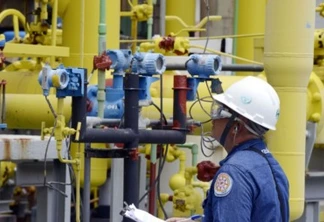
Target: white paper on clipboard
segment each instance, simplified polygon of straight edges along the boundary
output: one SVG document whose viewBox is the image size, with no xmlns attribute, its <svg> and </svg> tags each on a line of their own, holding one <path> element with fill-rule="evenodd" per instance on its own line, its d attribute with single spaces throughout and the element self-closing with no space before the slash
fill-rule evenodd
<svg viewBox="0 0 324 222">
<path fill-rule="evenodd" d="M 152 215 L 147 212 L 136 208 L 134 204 L 132 204 L 128 206 L 126 211 L 124 214 L 124 216 L 129 218 L 135 221 L 136 222 L 165 222 L 165 221 L 158 218 Z"/>
</svg>

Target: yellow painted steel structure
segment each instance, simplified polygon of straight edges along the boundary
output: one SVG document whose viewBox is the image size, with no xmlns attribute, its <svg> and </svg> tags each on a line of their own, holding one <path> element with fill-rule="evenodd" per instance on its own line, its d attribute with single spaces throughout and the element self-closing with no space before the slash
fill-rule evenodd
<svg viewBox="0 0 324 222">
<path fill-rule="evenodd" d="M 169 16 L 173 16 L 175 15 L 182 19 L 182 20 L 185 24 L 194 26 L 195 24 L 195 0 L 176 0 L 178 1 L 170 0 L 166 0 L 166 15 Z M 180 22 L 176 21 L 170 21 L 170 20 L 165 23 L 165 35 L 169 35 L 171 32 L 176 33 L 180 30 L 184 28 L 182 24 Z M 182 36 L 187 37 L 189 36 L 187 32 L 182 32 L 177 36 Z"/>
<path fill-rule="evenodd" d="M 306 90 L 312 69 L 313 63 L 313 51 L 315 15 L 315 1 L 310 1 L 296 0 L 293 5 L 289 0 L 272 0 L 267 2 L 266 11 L 265 48 L 264 56 L 265 70 L 268 82 L 275 88 L 279 95 L 281 102 L 281 112 L 276 131 L 269 133 L 267 139 L 269 147 L 282 166 L 288 177 L 290 184 L 290 210 L 291 220 L 296 220 L 302 215 L 304 208 L 304 203 L 305 181 L 304 175 L 305 169 L 305 137 L 306 121 L 302 121 L 306 116 L 306 100 L 307 94 Z M 289 9 L 289 16 L 287 16 L 287 9 Z"/>
</svg>

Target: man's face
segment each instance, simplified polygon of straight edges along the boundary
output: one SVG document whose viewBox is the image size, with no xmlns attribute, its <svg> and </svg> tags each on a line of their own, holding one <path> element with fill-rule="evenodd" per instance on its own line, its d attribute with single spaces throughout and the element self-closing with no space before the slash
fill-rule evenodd
<svg viewBox="0 0 324 222">
<path fill-rule="evenodd" d="M 229 119 L 230 118 L 221 118 L 223 119 L 218 119 L 212 120 L 212 137 L 216 139 L 219 143 L 222 134 Z"/>
</svg>

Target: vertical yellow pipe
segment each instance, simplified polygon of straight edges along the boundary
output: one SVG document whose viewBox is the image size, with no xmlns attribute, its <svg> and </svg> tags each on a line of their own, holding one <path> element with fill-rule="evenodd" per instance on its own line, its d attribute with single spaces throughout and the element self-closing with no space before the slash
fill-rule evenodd
<svg viewBox="0 0 324 222">
<path fill-rule="evenodd" d="M 67 4 L 59 5 L 59 12 L 64 14 L 59 15 L 63 18 L 63 45 L 70 48 L 70 57 L 62 59 L 65 66 L 80 67 L 87 68 L 90 73 L 93 67 L 93 57 L 98 54 L 98 34 L 98 29 L 99 13 L 95 13 L 99 8 L 99 1 L 84 1 L 84 18 L 83 29 L 81 28 L 82 22 L 82 2 L 79 0 L 72 0 Z M 107 38 L 107 48 L 119 48 L 120 18 L 120 0 L 107 0 L 106 8 Z M 94 74 L 90 82 L 90 83 L 97 84 L 97 79 Z M 82 36 L 84 37 L 84 43 L 82 44 L 83 39 Z M 64 10 L 63 6 L 67 6 Z"/>
<path fill-rule="evenodd" d="M 243 1 L 239 1 L 238 14 L 235 16 L 238 16 L 237 21 L 237 35 L 244 34 L 263 33 L 265 29 L 265 24 L 264 20 L 265 16 L 265 8 L 266 0 L 245 0 Z M 253 51 L 254 51 L 253 45 L 254 38 L 237 38 L 236 41 L 237 41 L 236 50 L 237 56 L 249 59 L 254 61 L 254 55 Z M 236 63 L 243 63 L 238 60 L 236 60 Z"/>
<path fill-rule="evenodd" d="M 180 17 L 187 25 L 194 25 L 195 23 L 195 0 L 167 0 L 166 3 L 166 15 L 171 15 Z M 180 30 L 184 28 L 178 21 L 172 21 L 167 21 L 165 25 L 165 30 L 166 28 L 165 35 L 167 35 L 171 33 L 171 32 L 176 33 Z M 187 37 L 189 36 L 187 32 L 182 32 L 177 36 L 183 36 Z"/>
<path fill-rule="evenodd" d="M 136 41 L 137 37 L 138 21 L 137 20 L 133 15 L 131 18 L 131 36 L 134 41 L 135 39 Z M 132 53 L 135 53 L 136 52 L 136 48 L 137 44 L 134 42 L 131 47 L 132 51 Z M 138 2 L 137 0 L 133 0 L 132 3 L 133 6 L 135 6 L 139 3 Z"/>
<path fill-rule="evenodd" d="M 65 66 L 88 68 L 88 73 L 93 69 L 93 57 L 98 54 L 98 30 L 99 12 L 99 1 L 60 0 L 58 8 L 59 14 L 63 20 L 63 45 L 70 48 L 70 57 L 62 59 Z M 115 49 L 119 48 L 120 28 L 120 0 L 106 0 L 106 5 L 105 9 L 106 13 L 106 20 L 107 28 L 106 43 L 107 48 Z M 100 186 L 105 180 L 109 160 L 103 159 L 93 158 L 91 162 L 91 186 Z M 71 151 L 72 155 L 78 156 L 78 144 L 72 143 Z M 93 75 L 90 81 L 90 84 L 97 84 L 97 75 Z M 83 155 L 81 155 L 81 162 L 80 171 L 83 171 L 84 161 Z M 84 148 L 84 144 L 79 145 L 82 153 Z M 81 182 L 83 182 L 85 178 L 81 178 Z"/>
<path fill-rule="evenodd" d="M 306 105 L 307 87 L 309 78 L 312 70 L 313 58 L 313 52 L 315 9 L 315 1 L 295 0 L 297 1 L 281 0 L 272 0 L 267 1 L 266 12 L 265 49 L 264 56 L 265 70 L 268 82 L 275 88 L 279 95 L 281 102 L 281 112 L 276 131 L 270 132 L 267 139 L 269 147 L 282 166 L 288 177 L 290 184 L 290 208 L 291 220 L 295 220 L 302 215 L 304 208 L 304 193 L 305 183 L 304 179 L 305 165 L 305 159 Z"/>
</svg>

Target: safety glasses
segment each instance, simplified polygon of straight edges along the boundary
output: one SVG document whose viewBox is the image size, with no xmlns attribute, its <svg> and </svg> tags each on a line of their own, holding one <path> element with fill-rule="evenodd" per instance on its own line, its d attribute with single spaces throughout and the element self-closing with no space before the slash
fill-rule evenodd
<svg viewBox="0 0 324 222">
<path fill-rule="evenodd" d="M 213 101 L 213 103 L 211 107 L 211 119 L 213 120 L 220 119 L 229 118 L 233 115 L 229 112 L 229 109 L 228 109 L 221 104 L 216 102 L 217 101 Z"/>
<path fill-rule="evenodd" d="M 229 110 L 228 108 L 227 108 L 223 105 L 214 101 L 211 108 L 211 119 L 214 120 L 229 118 L 231 118 L 232 114 Z M 240 122 L 248 131 L 257 136 L 260 136 L 260 134 L 259 134 L 248 125 L 242 120 L 240 118 L 236 117 L 235 116 L 234 121 Z"/>
</svg>

